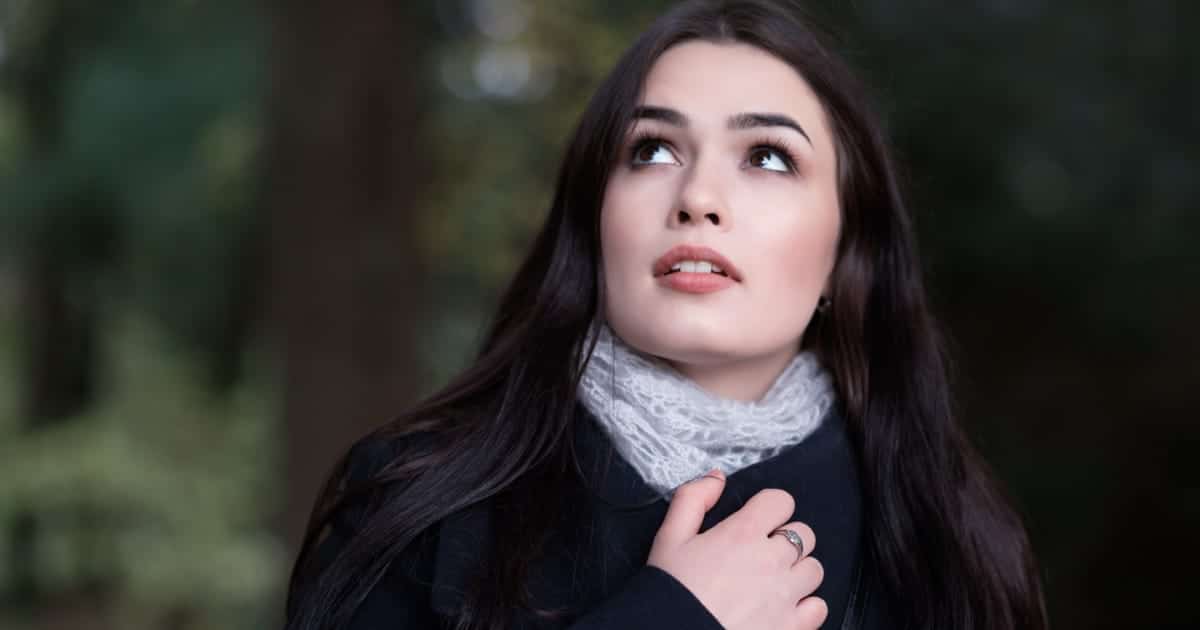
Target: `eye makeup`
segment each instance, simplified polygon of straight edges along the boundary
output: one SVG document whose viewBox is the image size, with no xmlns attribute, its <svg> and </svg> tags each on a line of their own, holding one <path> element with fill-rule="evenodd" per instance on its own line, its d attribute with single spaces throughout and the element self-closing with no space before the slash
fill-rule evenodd
<svg viewBox="0 0 1200 630">
<path fill-rule="evenodd" d="M 760 136 L 750 142 L 746 162 L 749 166 L 773 172 L 791 174 L 797 173 L 797 161 L 794 152 L 783 138 L 771 136 Z M 647 149 L 660 147 L 671 153 L 677 164 L 680 160 L 670 141 L 661 134 L 651 130 L 637 130 L 629 137 L 624 154 L 626 163 L 632 168 L 636 169 L 662 163 L 650 161 L 656 153 L 646 154 Z M 783 171 L 756 165 L 754 157 L 759 156 L 770 158 L 770 154 L 775 154 L 784 167 Z"/>
</svg>

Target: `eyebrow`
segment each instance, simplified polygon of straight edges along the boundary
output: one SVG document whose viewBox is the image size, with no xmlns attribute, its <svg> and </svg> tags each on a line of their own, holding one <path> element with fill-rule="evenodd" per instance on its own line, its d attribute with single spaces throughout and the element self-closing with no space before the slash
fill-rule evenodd
<svg viewBox="0 0 1200 630">
<path fill-rule="evenodd" d="M 741 113 L 728 117 L 727 122 L 727 128 L 735 130 L 741 130 L 762 127 L 788 127 L 799 133 L 812 145 L 812 139 L 797 122 L 787 115 L 776 113 Z M 670 108 L 654 106 L 639 106 L 634 110 L 633 119 L 643 119 L 656 120 L 674 126 L 686 128 L 689 124 L 687 117 L 679 111 Z"/>
</svg>

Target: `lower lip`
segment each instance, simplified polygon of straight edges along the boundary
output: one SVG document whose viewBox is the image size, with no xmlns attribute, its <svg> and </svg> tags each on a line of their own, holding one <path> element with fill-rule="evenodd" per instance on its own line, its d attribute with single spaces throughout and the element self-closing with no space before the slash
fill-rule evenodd
<svg viewBox="0 0 1200 630">
<path fill-rule="evenodd" d="M 731 278 L 713 273 L 683 272 L 676 272 L 658 277 L 660 283 L 674 290 L 690 293 L 709 293 L 719 291 L 731 286 L 735 283 Z"/>
</svg>

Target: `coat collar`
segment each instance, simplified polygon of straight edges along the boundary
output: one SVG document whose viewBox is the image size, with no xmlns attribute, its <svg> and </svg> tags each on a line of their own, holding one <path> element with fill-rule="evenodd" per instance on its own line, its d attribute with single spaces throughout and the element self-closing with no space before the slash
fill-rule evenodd
<svg viewBox="0 0 1200 630">
<path fill-rule="evenodd" d="M 729 474 L 726 490 L 712 514 L 722 514 L 720 507 L 730 501 L 738 508 L 762 487 L 780 486 L 792 493 L 799 502 L 823 489 L 841 490 L 842 496 L 857 500 L 859 493 L 857 460 L 850 442 L 845 420 L 836 406 L 830 411 L 816 430 L 802 441 L 789 446 L 776 455 Z M 576 413 L 575 440 L 583 485 L 589 489 L 594 497 L 616 509 L 626 510 L 646 507 L 666 500 L 643 481 L 639 473 L 618 452 L 597 419 L 583 405 L 578 405 Z"/>
<path fill-rule="evenodd" d="M 816 430 L 804 440 L 771 457 L 728 475 L 726 489 L 717 505 L 705 518 L 704 529 L 722 520 L 763 487 L 783 487 L 797 499 L 797 514 L 822 532 L 822 549 L 857 555 L 861 514 L 861 503 L 856 461 L 843 418 L 835 408 Z M 602 503 L 604 509 L 620 512 L 663 509 L 665 499 L 643 482 L 636 470 L 622 458 L 595 418 L 581 404 L 577 406 L 571 438 L 579 471 L 579 482 L 587 491 L 588 499 Z M 489 499 L 447 517 L 440 523 L 435 553 L 431 604 L 440 614 L 451 616 L 460 610 L 474 570 L 485 549 L 490 534 L 492 504 Z"/>
</svg>

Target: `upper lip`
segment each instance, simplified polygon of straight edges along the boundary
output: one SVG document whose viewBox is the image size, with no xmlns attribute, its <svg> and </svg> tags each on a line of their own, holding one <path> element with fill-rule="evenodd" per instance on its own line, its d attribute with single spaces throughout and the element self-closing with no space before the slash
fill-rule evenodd
<svg viewBox="0 0 1200 630">
<path fill-rule="evenodd" d="M 685 260 L 708 261 L 717 265 L 733 280 L 740 281 L 741 277 L 740 271 L 730 261 L 717 251 L 703 246 L 685 244 L 673 247 L 655 261 L 653 269 L 654 276 L 661 276 L 669 272 L 674 264 Z"/>
</svg>

